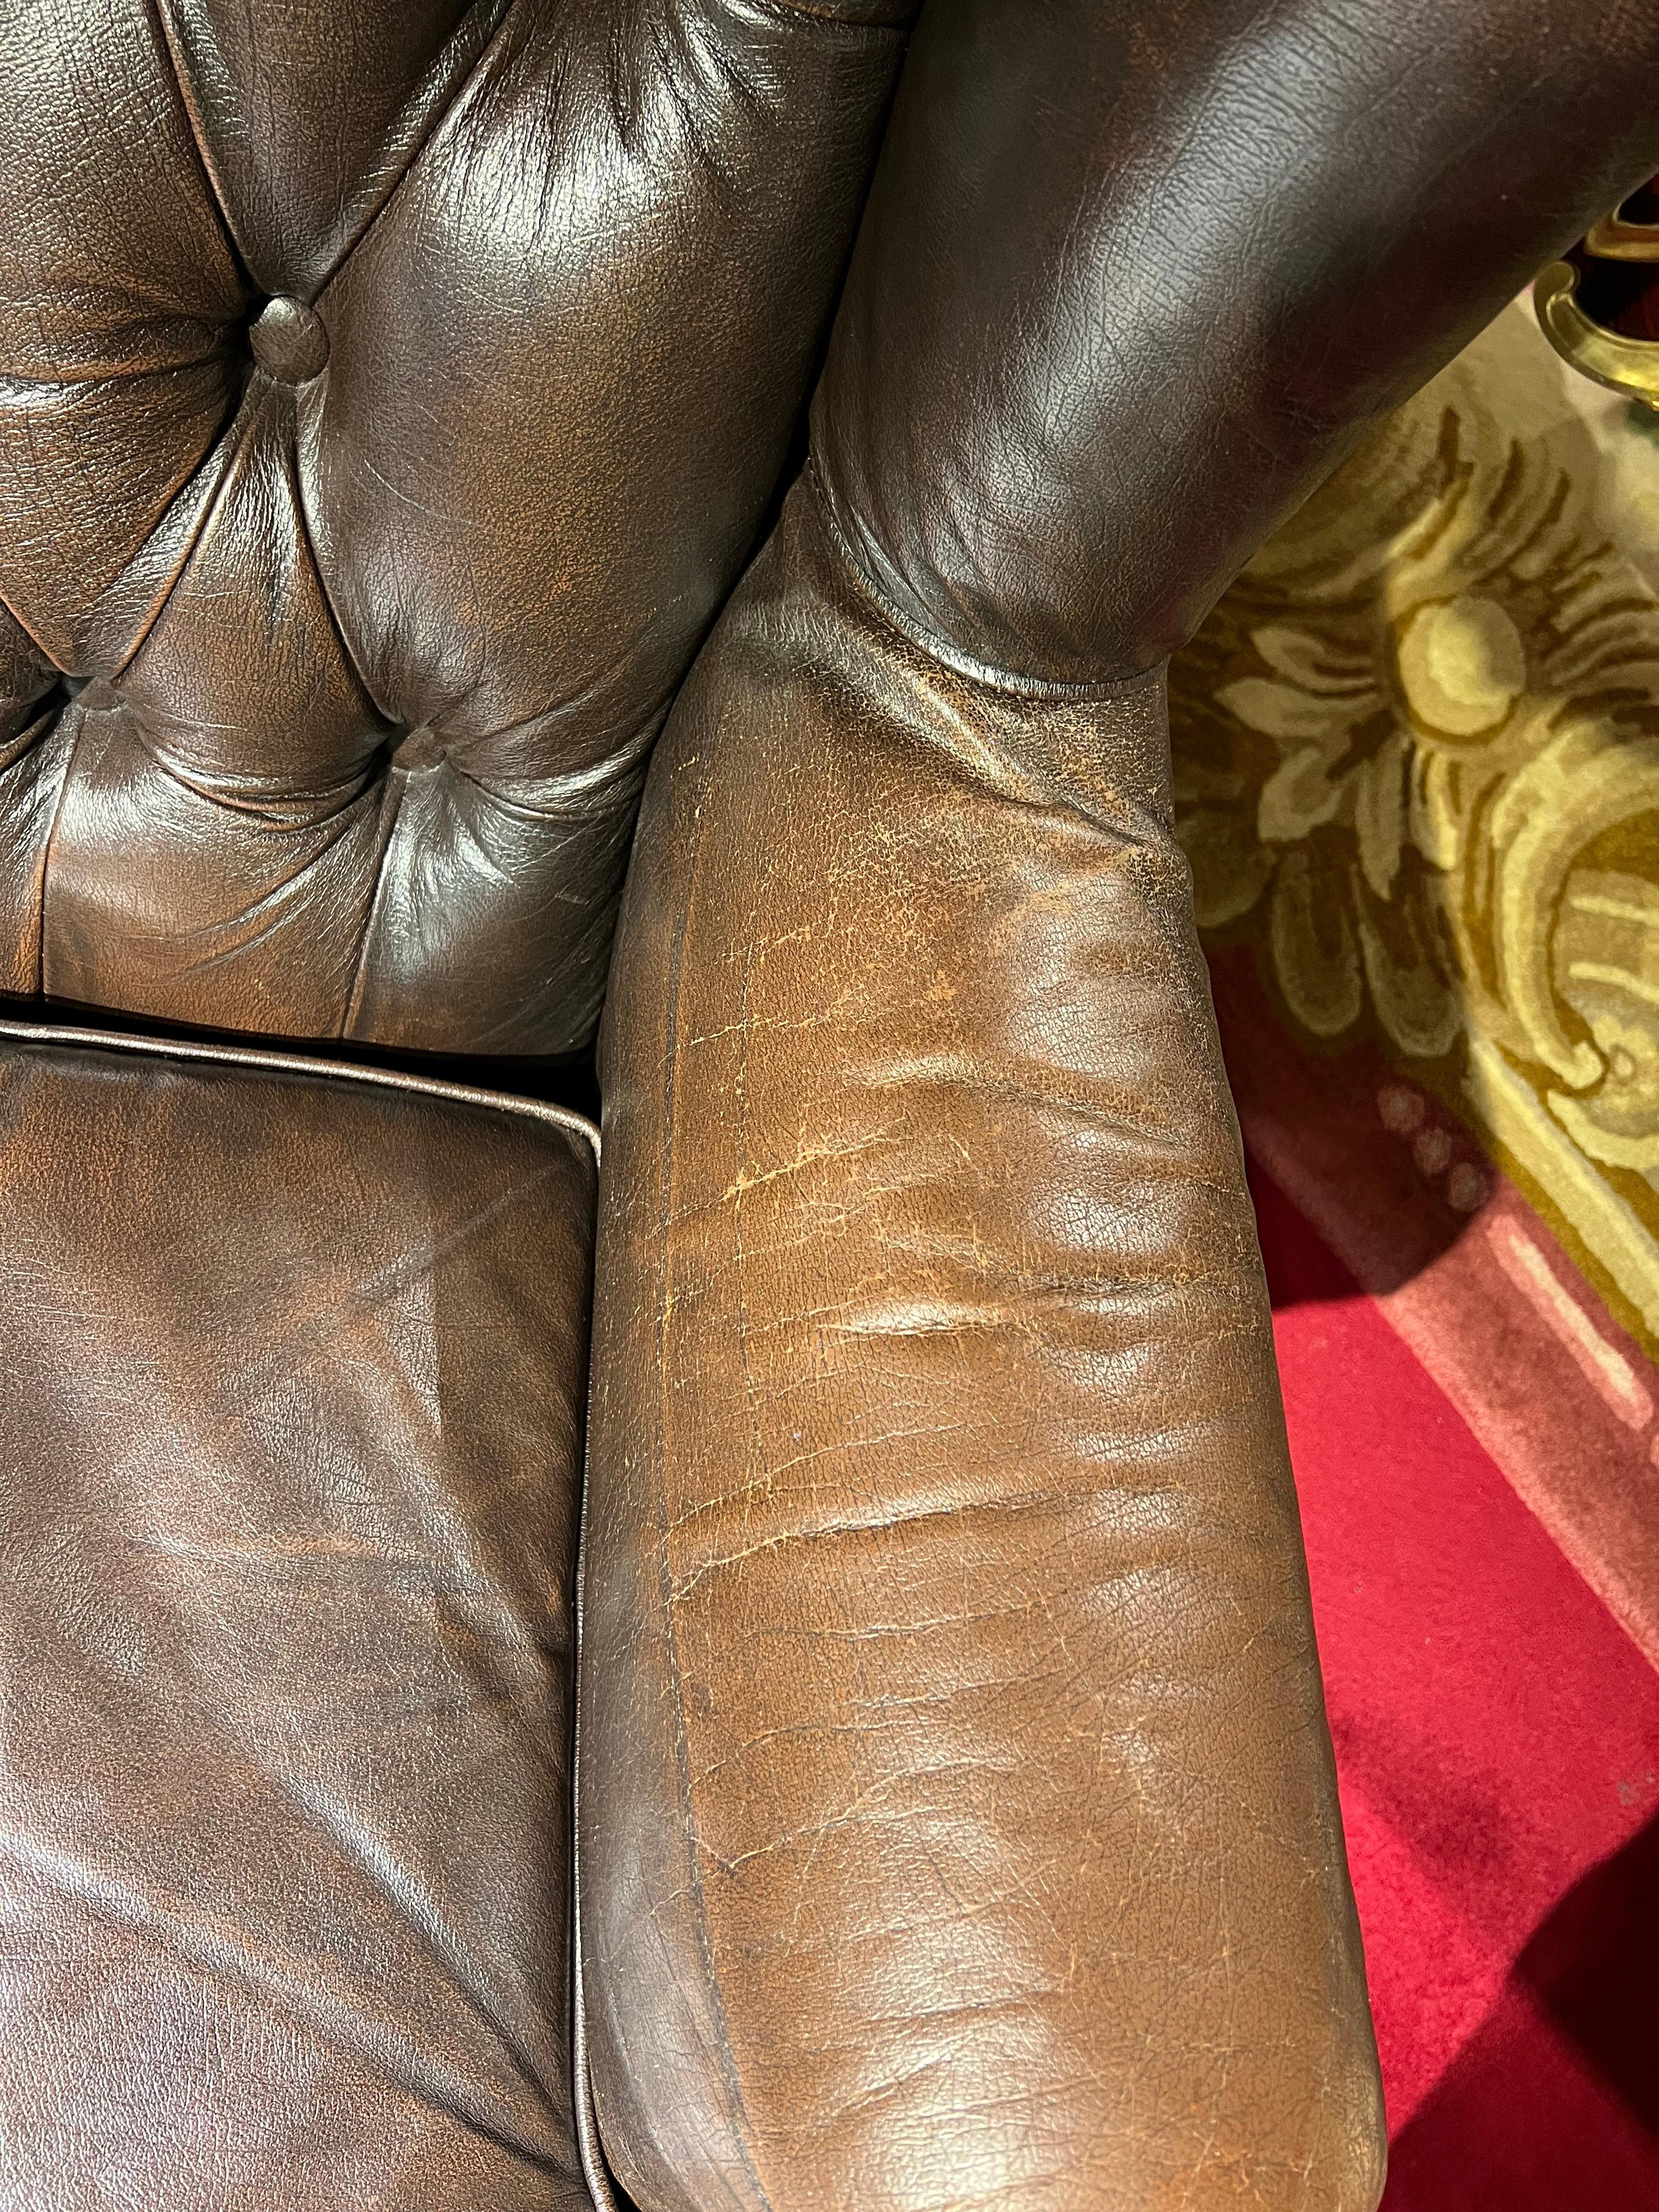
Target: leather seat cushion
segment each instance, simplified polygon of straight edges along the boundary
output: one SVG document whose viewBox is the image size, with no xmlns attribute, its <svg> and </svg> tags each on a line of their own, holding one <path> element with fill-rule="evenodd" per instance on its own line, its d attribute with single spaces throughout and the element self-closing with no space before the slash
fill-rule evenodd
<svg viewBox="0 0 1659 2212">
<path fill-rule="evenodd" d="M 596 1166 L 585 1124 L 552 1110 L 409 1080 L 299 1073 L 296 1062 L 16 1032 L 0 1035 L 0 2202 L 12 2205 L 339 2212 L 345 2205 L 500 2212 L 586 2203 L 572 2142 L 568 1960 L 571 1618 Z"/>
</svg>

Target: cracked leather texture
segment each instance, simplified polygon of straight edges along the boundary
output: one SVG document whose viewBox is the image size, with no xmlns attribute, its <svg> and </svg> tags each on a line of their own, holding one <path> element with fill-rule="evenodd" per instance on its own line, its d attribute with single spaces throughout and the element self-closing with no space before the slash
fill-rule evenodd
<svg viewBox="0 0 1659 2212">
<path fill-rule="evenodd" d="M 1170 800 L 1163 657 L 1367 414 L 1398 400 L 1653 161 L 1654 103 L 1609 100 L 1608 54 L 1659 61 L 1659 9 L 1531 0 L 1474 7 L 941 0 L 921 15 L 816 397 L 809 469 L 683 690 L 651 765 L 601 1041 L 605 1103 L 585 1578 L 579 1837 L 589 2064 L 601 2139 L 623 2189 L 654 2212 L 1366 2212 L 1382 2186 L 1383 2123 L 1255 1229 Z"/>
<path fill-rule="evenodd" d="M 0 713 L 17 726 L 0 753 L 0 988 L 201 1026 L 460 1053 L 562 1054 L 592 1034 L 646 756 L 667 702 L 748 551 L 775 483 L 843 267 L 902 46 L 902 8 L 872 0 L 808 8 L 778 0 L 0 0 Z"/>
<path fill-rule="evenodd" d="M 592 1147 L 574 1120 L 298 1073 L 0 1037 L 0 1322 L 7 1347 L 0 1438 L 0 2202 L 10 2211 L 241 2212 L 574 2212 L 589 2203 L 577 2165 L 569 2062 L 568 1827 L 572 1617 L 595 1172 Z"/>
<path fill-rule="evenodd" d="M 1164 692 L 1155 674 L 1083 702 L 1013 701 L 928 661 L 860 596 L 805 489 L 683 698 L 653 775 L 611 1011 L 583 1664 L 582 1862 L 587 2000 L 599 2126 L 624 2188 L 655 2212 L 1273 2204 L 1369 2205 L 1380 2168 L 1376 2075 L 1254 1225 L 1162 772 Z"/>
</svg>

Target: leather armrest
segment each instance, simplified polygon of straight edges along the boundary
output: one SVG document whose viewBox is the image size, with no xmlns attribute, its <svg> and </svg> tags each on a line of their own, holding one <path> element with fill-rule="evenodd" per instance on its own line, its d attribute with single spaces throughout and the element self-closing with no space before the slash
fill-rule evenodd
<svg viewBox="0 0 1659 2212">
<path fill-rule="evenodd" d="M 1167 793 L 1160 677 L 1066 698 L 1021 696 L 939 668 L 865 597 L 803 487 L 687 690 L 652 774 L 609 1020 L 582 1687 L 582 1911 L 592 2084 L 606 2156 L 645 2212 L 895 2212 L 1252 2204 L 1368 2212 L 1382 2184 L 1381 2111 L 1254 1224 Z"/>
</svg>

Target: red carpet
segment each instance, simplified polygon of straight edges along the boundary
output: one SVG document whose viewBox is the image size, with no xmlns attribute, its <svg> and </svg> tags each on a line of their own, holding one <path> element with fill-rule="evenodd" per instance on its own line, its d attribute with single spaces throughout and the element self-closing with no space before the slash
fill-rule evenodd
<svg viewBox="0 0 1659 2212">
<path fill-rule="evenodd" d="M 1276 1146 L 1236 1033 L 1229 1038 L 1253 1164 L 1347 1827 L 1389 2103 L 1392 2149 L 1387 2212 L 1659 2212 L 1659 1675 L 1420 1359 L 1383 1296 L 1369 1296 L 1260 1164 Z M 1332 1218 L 1352 1221 L 1354 1194 L 1382 1153 L 1366 1132 Z M 1313 1071 L 1327 1108 L 1331 1083 Z"/>
</svg>

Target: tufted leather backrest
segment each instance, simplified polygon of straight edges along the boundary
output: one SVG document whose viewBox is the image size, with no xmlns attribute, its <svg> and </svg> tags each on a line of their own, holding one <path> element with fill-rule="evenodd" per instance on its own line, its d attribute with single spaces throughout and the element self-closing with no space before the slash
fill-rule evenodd
<svg viewBox="0 0 1659 2212">
<path fill-rule="evenodd" d="M 845 262 L 902 47 L 908 0 L 0 0 L 0 989 L 207 1026 L 458 1052 L 557 1053 L 581 1044 L 598 1017 L 615 904 L 647 753 L 678 683 L 744 558 L 774 491 Z"/>
</svg>

